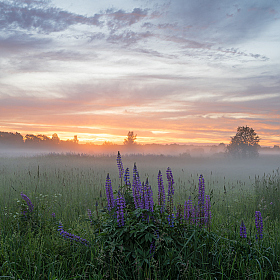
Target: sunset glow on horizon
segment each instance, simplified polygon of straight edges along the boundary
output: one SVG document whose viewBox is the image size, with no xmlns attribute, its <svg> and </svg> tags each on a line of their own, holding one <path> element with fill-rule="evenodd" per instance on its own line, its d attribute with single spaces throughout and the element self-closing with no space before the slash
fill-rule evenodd
<svg viewBox="0 0 280 280">
<path fill-rule="evenodd" d="M 280 1 L 218 1 L 176 0 L 172 1 L 158 0 L 106 1 L 26 0 L 5 0 L 0 2 L 0 70 L 0 131 L 17 132 L 23 134 L 44 134 L 50 137 L 54 132 L 63 140 L 72 139 L 76 134 L 80 142 L 100 145 L 107 141 L 117 144 L 122 144 L 129 131 L 133 131 L 139 144 L 155 143 L 160 144 L 210 144 L 229 143 L 238 126 L 251 126 L 259 136 L 261 146 L 280 145 L 280 35 Z"/>
</svg>

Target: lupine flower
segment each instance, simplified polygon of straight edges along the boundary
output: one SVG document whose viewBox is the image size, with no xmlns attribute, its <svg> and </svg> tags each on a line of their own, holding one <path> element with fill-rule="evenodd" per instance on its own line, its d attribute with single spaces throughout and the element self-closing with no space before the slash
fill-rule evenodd
<svg viewBox="0 0 280 280">
<path fill-rule="evenodd" d="M 168 186 L 167 203 L 167 208 L 169 215 L 171 215 L 173 210 L 173 203 L 174 187 L 173 189 L 174 182 L 172 172 L 170 168 L 171 167 L 168 167 L 166 173 L 168 182 Z"/>
<path fill-rule="evenodd" d="M 170 167 L 168 167 L 166 172 L 168 183 L 169 191 L 171 195 L 174 195 L 174 181 L 172 172 Z"/>
<path fill-rule="evenodd" d="M 240 237 L 243 238 L 247 238 L 246 228 L 244 223 L 242 219 L 240 229 Z"/>
<path fill-rule="evenodd" d="M 89 245 L 89 242 L 85 239 L 83 239 L 79 236 L 77 236 L 73 234 L 67 232 L 63 230 L 63 227 L 61 223 L 59 223 L 58 230 L 61 236 L 63 236 L 63 237 L 72 241 L 80 242 L 81 243 L 85 245 Z"/>
<path fill-rule="evenodd" d="M 107 208 L 108 206 L 108 211 L 111 212 L 111 211 L 114 207 L 115 206 L 115 202 L 114 198 L 113 193 L 111 182 L 109 175 L 109 173 L 107 174 L 106 183 L 106 187 L 105 185 L 106 191 L 107 201 L 108 205 Z"/>
<path fill-rule="evenodd" d="M 125 204 L 125 200 L 122 194 L 119 192 L 118 196 L 116 200 L 116 210 L 118 225 L 121 226 L 119 227 L 124 226 L 125 223 L 124 218 L 124 210 L 126 206 Z"/>
<path fill-rule="evenodd" d="M 169 214 L 171 215 L 168 215 L 167 219 L 170 227 L 174 227 L 174 214 Z"/>
<path fill-rule="evenodd" d="M 25 194 L 21 193 L 22 200 L 23 198 L 27 204 L 29 208 L 29 212 L 33 212 L 34 207 L 30 199 Z"/>
<path fill-rule="evenodd" d="M 198 214 L 200 226 L 203 226 L 201 225 L 205 224 L 204 217 L 205 197 L 205 185 L 203 175 L 200 175 L 199 180 L 199 188 L 198 203 L 198 207 L 197 212 L 198 210 L 197 216 Z"/>
<path fill-rule="evenodd" d="M 133 174 L 133 179 L 132 190 L 134 201 L 135 207 L 136 209 L 141 207 L 141 199 L 140 195 L 141 189 L 141 182 L 139 176 L 138 169 L 137 171 L 136 163 L 134 163 Z"/>
<path fill-rule="evenodd" d="M 121 156 L 119 150 L 118 152 L 117 160 L 117 164 L 119 171 L 119 178 L 123 178 L 122 177 L 124 173 L 124 170 L 122 161 Z"/>
<path fill-rule="evenodd" d="M 204 207 L 204 213 L 205 225 L 209 226 L 208 227 L 210 226 L 210 222 L 212 217 L 211 212 L 210 196 L 211 195 L 206 195 L 206 199 Z"/>
<path fill-rule="evenodd" d="M 263 238 L 263 222 L 262 218 L 261 213 L 260 211 L 256 211 L 255 214 L 255 223 L 257 231 L 256 238 L 256 239 L 260 239 L 259 240 Z"/>
<path fill-rule="evenodd" d="M 146 195 L 147 199 L 147 209 L 152 212 L 153 212 L 154 201 L 153 200 L 153 194 L 151 186 L 149 185 L 148 178 L 146 180 L 146 187 L 147 197 Z"/>
<path fill-rule="evenodd" d="M 55 217 L 55 213 L 53 211 L 52 216 L 54 219 Z"/>
<path fill-rule="evenodd" d="M 130 180 L 128 179 L 130 179 L 129 172 L 129 168 L 126 168 L 124 176 L 124 181 L 126 186 L 129 187 L 131 186 Z"/>
<path fill-rule="evenodd" d="M 158 205 L 161 207 L 160 210 L 162 214 L 164 212 L 165 204 L 165 194 L 163 182 L 161 171 L 159 171 L 158 176 Z"/>
<path fill-rule="evenodd" d="M 199 190 L 198 203 L 198 207 L 199 211 L 203 211 L 205 199 L 205 185 L 203 175 L 201 174 L 199 178 Z"/>
</svg>

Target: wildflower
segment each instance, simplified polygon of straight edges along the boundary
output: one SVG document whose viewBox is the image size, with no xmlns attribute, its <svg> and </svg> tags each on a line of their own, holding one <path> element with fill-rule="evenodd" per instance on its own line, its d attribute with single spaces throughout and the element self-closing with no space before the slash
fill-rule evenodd
<svg viewBox="0 0 280 280">
<path fill-rule="evenodd" d="M 205 198 L 205 185 L 203 175 L 200 175 L 199 180 L 199 188 L 198 205 L 198 209 L 199 211 L 203 211 Z"/>
<path fill-rule="evenodd" d="M 163 182 L 161 171 L 159 171 L 158 176 L 158 205 L 161 207 L 160 210 L 162 214 L 164 212 L 165 204 L 165 194 Z"/>
<path fill-rule="evenodd" d="M 256 238 L 257 239 L 262 239 L 263 237 L 263 222 L 262 218 L 261 213 L 260 211 L 256 211 L 255 214 L 255 223 L 257 231 Z"/>
<path fill-rule="evenodd" d="M 146 180 L 146 191 L 147 205 L 147 209 L 152 212 L 153 212 L 154 201 L 153 200 L 153 194 L 151 186 L 149 185 L 148 178 Z"/>
<path fill-rule="evenodd" d="M 129 178 L 130 180 L 129 173 L 129 168 L 126 168 L 124 178 L 125 186 L 130 187 L 131 185 Z"/>
<path fill-rule="evenodd" d="M 111 211 L 114 207 L 115 206 L 115 202 L 114 198 L 113 193 L 111 182 L 109 175 L 109 173 L 107 174 L 106 183 L 106 191 L 108 207 L 108 211 L 111 212 Z"/>
<path fill-rule="evenodd" d="M 122 161 L 121 156 L 119 150 L 118 152 L 117 160 L 117 164 L 119 171 L 119 178 L 123 178 L 122 177 L 124 173 L 124 170 Z"/>
<path fill-rule="evenodd" d="M 63 227 L 60 221 L 59 223 L 58 230 L 61 236 L 63 236 L 63 237 L 72 241 L 74 241 L 79 242 L 85 245 L 89 245 L 89 242 L 85 239 L 83 239 L 79 236 L 77 236 L 73 234 L 67 232 L 63 230 Z"/>
<path fill-rule="evenodd" d="M 172 173 L 170 168 L 168 166 L 166 173 L 167 174 L 168 186 L 167 205 L 168 209 L 167 209 L 170 216 L 172 213 L 173 207 L 173 203 L 174 187 L 173 189 L 174 182 Z"/>
<path fill-rule="evenodd" d="M 170 227 L 174 227 L 174 214 L 169 214 L 171 215 L 168 215 L 167 219 Z"/>
<path fill-rule="evenodd" d="M 121 226 L 119 227 L 124 226 L 125 223 L 124 218 L 124 210 L 126 206 L 125 204 L 125 200 L 122 194 L 119 192 L 118 196 L 116 200 L 116 210 L 118 225 Z"/>
<path fill-rule="evenodd" d="M 33 212 L 34 207 L 30 199 L 25 194 L 21 193 L 22 200 L 23 198 L 27 204 L 29 208 L 29 212 Z"/>
<path fill-rule="evenodd" d="M 140 193 L 142 188 L 141 186 L 141 182 L 139 176 L 138 169 L 137 171 L 136 163 L 134 163 L 133 174 L 133 179 L 132 190 L 134 201 L 135 207 L 136 209 L 141 207 L 141 200 Z"/>
<path fill-rule="evenodd" d="M 243 238 L 247 238 L 246 228 L 244 223 L 242 219 L 240 229 L 240 237 Z"/>
<path fill-rule="evenodd" d="M 53 211 L 52 216 L 54 219 L 55 217 L 55 213 Z"/>
</svg>

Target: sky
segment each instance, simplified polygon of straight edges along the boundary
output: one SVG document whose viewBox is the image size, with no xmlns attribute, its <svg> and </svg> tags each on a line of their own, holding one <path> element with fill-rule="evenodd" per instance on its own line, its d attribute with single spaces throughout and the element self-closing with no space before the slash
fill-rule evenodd
<svg viewBox="0 0 280 280">
<path fill-rule="evenodd" d="M 137 143 L 184 144 L 228 144 L 239 126 L 251 126 L 260 137 L 262 146 L 280 145 L 280 0 L 241 1 L 227 0 L 117 0 L 111 1 L 77 0 L 0 0 L 0 131 L 51 135 L 56 132 L 61 139 L 72 139 L 76 134 L 81 143 L 90 142 L 101 144 L 106 140 L 120 145 L 130 130 L 137 135 Z"/>
</svg>

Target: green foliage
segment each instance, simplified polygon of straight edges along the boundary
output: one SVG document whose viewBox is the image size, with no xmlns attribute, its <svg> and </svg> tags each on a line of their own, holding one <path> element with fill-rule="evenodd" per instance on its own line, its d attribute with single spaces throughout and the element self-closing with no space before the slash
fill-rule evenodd
<svg viewBox="0 0 280 280">
<path fill-rule="evenodd" d="M 126 202 L 126 222 L 124 227 L 118 227 L 116 219 L 104 211 L 104 195 L 100 199 L 100 190 L 93 183 L 104 185 L 106 172 L 87 172 L 80 164 L 79 169 L 66 171 L 62 168 L 53 170 L 41 168 L 39 172 L 35 162 L 34 169 L 26 170 L 10 180 L 10 172 L 5 173 L 5 168 L 0 169 L 3 197 L 5 197 L 4 203 L 0 203 L 0 275 L 8 279 L 151 279 L 279 279 L 280 269 L 279 221 L 278 217 L 279 193 L 279 172 L 256 179 L 251 192 L 245 192 L 243 183 L 230 181 L 230 187 L 223 181 L 226 187 L 219 192 L 215 189 L 213 195 L 213 215 L 211 231 L 175 220 L 174 228 L 169 226 L 166 215 L 160 213 L 156 206 L 153 214 L 133 207 L 133 198 L 129 190 L 124 190 Z M 34 212 L 22 216 L 21 211 L 27 210 L 26 204 L 14 190 L 7 191 L 11 181 L 16 190 L 22 185 L 33 191 L 25 192 L 34 203 Z M 264 239 L 259 242 L 255 241 L 254 210 L 261 210 L 264 218 Z M 88 246 L 62 238 L 57 231 L 59 221 L 62 221 L 65 230 L 88 240 L 91 246 Z M 88 184 L 93 190 L 90 199 L 94 209 L 92 223 L 88 221 L 86 211 L 89 205 L 85 202 L 91 192 L 82 186 Z M 240 218 L 244 219 L 248 232 L 248 238 L 242 239 L 239 235 Z M 180 195 L 187 191 L 196 194 L 195 183 L 190 182 L 192 190 L 182 187 Z M 154 241 L 155 251 L 151 253 L 150 246 Z M 184 186 L 185 178 L 181 178 L 180 186 Z M 173 203 L 182 203 L 179 196 Z M 56 212 L 56 219 L 51 216 L 51 212 Z M 210 186 L 207 180 L 205 186 Z M 78 191 L 71 185 L 76 185 Z M 99 206 L 95 208 L 96 200 Z M 115 179 L 114 185 L 118 185 Z"/>
</svg>

